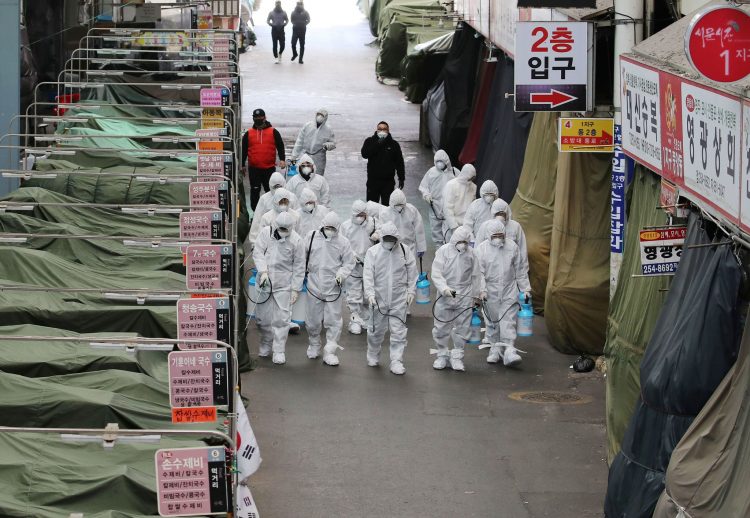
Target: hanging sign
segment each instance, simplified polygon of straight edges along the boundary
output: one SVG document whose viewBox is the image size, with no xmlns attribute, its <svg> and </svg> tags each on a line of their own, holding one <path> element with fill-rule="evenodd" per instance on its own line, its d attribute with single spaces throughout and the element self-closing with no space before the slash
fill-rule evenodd
<svg viewBox="0 0 750 518">
<path fill-rule="evenodd" d="M 737 7 L 718 5 L 703 9 L 694 15 L 685 33 L 684 44 L 685 52 L 692 66 L 703 76 L 713 81 L 725 83 L 736 82 L 750 75 L 750 15 Z"/>
<path fill-rule="evenodd" d="M 662 227 L 645 229 L 640 231 L 641 262 L 642 268 L 642 275 L 670 275 L 676 273 L 680 260 L 686 235 L 687 227 Z"/>
<path fill-rule="evenodd" d="M 230 306 L 229 297 L 216 298 L 182 299 L 177 302 L 177 327 L 179 340 L 216 340 L 231 343 Z M 205 344 L 184 342 L 177 345 L 180 349 L 185 350 L 215 348 L 214 343 L 209 346 Z"/>
<path fill-rule="evenodd" d="M 223 349 L 204 349 L 200 350 L 169 352 L 168 359 L 170 402 L 171 407 L 175 408 L 219 406 L 228 404 L 228 374 L 227 351 Z"/>
<path fill-rule="evenodd" d="M 189 185 L 189 197 L 191 209 L 209 209 L 220 208 L 231 219 L 231 211 L 229 211 L 230 195 L 228 182 L 224 181 L 204 181 L 202 182 L 191 182 Z"/>
<path fill-rule="evenodd" d="M 561 152 L 599 152 L 614 153 L 614 119 L 608 118 L 559 118 L 559 136 L 558 147 Z"/>
<path fill-rule="evenodd" d="M 230 102 L 230 90 L 222 86 L 222 88 L 202 88 L 200 91 L 200 106 L 205 108 L 210 107 L 212 108 L 229 106 Z"/>
<path fill-rule="evenodd" d="M 587 111 L 593 109 L 593 65 L 593 26 L 585 22 L 518 22 L 516 32 L 514 66 L 515 94 L 515 111 Z"/>
<path fill-rule="evenodd" d="M 218 155 L 220 154 L 202 154 L 197 157 L 197 173 L 200 181 L 215 181 L 217 177 L 227 177 L 231 176 L 233 163 L 232 155 L 228 154 Z M 202 179 L 200 177 L 212 177 L 214 178 Z"/>
<path fill-rule="evenodd" d="M 186 282 L 188 290 L 204 291 L 226 289 L 231 288 L 233 279 L 233 251 L 231 246 L 226 245 L 191 245 L 186 248 L 185 258 L 186 262 Z"/>
<path fill-rule="evenodd" d="M 224 225 L 221 211 L 193 211 L 180 213 L 180 240 L 197 241 L 208 241 L 224 238 Z"/>
<path fill-rule="evenodd" d="M 215 514 L 225 514 L 230 511 L 231 501 L 229 497 L 225 450 L 223 446 L 218 447 L 161 449 L 155 453 L 155 465 L 159 516 L 199 516 Z"/>
</svg>

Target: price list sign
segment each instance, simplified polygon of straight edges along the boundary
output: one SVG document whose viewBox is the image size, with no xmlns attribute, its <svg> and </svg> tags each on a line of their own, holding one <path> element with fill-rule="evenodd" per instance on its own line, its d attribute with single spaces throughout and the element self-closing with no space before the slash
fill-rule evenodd
<svg viewBox="0 0 750 518">
<path fill-rule="evenodd" d="M 186 282 L 188 290 L 204 291 L 211 290 L 228 289 L 232 287 L 233 263 L 233 251 L 231 246 L 225 245 L 191 245 L 186 248 L 185 258 L 186 262 Z"/>
<path fill-rule="evenodd" d="M 197 173 L 200 181 L 215 181 L 215 177 L 231 177 L 233 160 L 231 155 L 225 154 L 200 154 L 197 158 Z M 207 179 L 203 177 L 212 177 Z"/>
<path fill-rule="evenodd" d="M 190 351 L 177 351 L 169 353 L 168 360 L 170 403 L 173 408 L 181 408 L 215 406 L 228 405 L 228 382 L 227 351 L 222 349 L 207 349 Z"/>
<path fill-rule="evenodd" d="M 155 467 L 157 487 L 158 511 L 160 516 L 198 516 L 216 514 L 226 514 L 231 506 L 228 489 L 225 452 L 223 447 L 207 447 L 205 448 L 190 448 L 160 449 L 155 454 Z"/>
<path fill-rule="evenodd" d="M 230 102 L 229 97 L 231 92 L 226 88 L 204 88 L 200 90 L 200 106 L 206 108 L 210 107 L 213 108 L 229 106 Z"/>
<path fill-rule="evenodd" d="M 229 183 L 225 181 L 204 181 L 202 182 L 192 182 L 189 186 L 189 195 L 190 207 L 193 209 L 207 209 L 220 208 L 227 216 L 231 221 L 231 212 L 229 209 L 230 200 Z"/>
<path fill-rule="evenodd" d="M 191 212 L 182 212 L 180 215 L 180 239 L 192 241 L 210 241 L 213 239 L 224 239 L 224 225 L 221 211 L 193 211 Z"/>
<path fill-rule="evenodd" d="M 676 273 L 683 249 L 687 227 L 666 227 L 645 229 L 640 231 L 640 238 L 642 274 L 647 276 L 658 275 L 670 275 Z"/>
<path fill-rule="evenodd" d="M 178 340 L 216 340 L 229 343 L 231 338 L 230 306 L 229 298 L 218 298 L 182 299 L 177 302 L 177 318 Z M 215 348 L 215 344 L 209 345 L 198 343 L 185 343 L 178 344 L 180 349 L 185 350 Z"/>
</svg>

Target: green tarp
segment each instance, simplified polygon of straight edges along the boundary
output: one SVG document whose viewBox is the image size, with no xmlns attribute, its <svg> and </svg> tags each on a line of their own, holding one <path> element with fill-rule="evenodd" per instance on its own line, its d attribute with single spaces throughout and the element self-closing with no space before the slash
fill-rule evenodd
<svg viewBox="0 0 750 518">
<path fill-rule="evenodd" d="M 551 344 L 561 352 L 571 354 L 602 354 L 605 342 L 609 295 L 611 158 L 607 153 L 561 153 L 558 159 L 555 205 L 550 252 L 549 276 L 545 301 L 545 320 Z"/>
<path fill-rule="evenodd" d="M 555 203 L 555 188 L 557 173 L 558 152 L 557 145 L 557 118 L 555 113 L 536 113 L 532 122 L 519 183 L 516 193 L 511 203 L 513 218 L 521 224 L 526 235 L 529 261 L 529 277 L 532 289 L 532 298 L 535 311 L 540 311 L 544 308 L 549 268 L 552 225 Z"/>
<path fill-rule="evenodd" d="M 24 244 L 18 246 L 49 252 L 64 259 L 95 268 L 105 268 L 111 271 L 133 270 L 154 271 L 167 270 L 183 274 L 185 273 L 182 254 L 177 247 L 136 248 L 126 246 L 118 239 L 76 239 L 32 237 Z M 7 233 L 37 234 L 82 236 L 89 234 L 86 230 L 72 224 L 60 223 L 53 223 L 25 215 L 21 213 L 8 212 L 0 214 L 0 232 Z"/>
<path fill-rule="evenodd" d="M 59 435 L 0 433 L 0 477 L 3 481 L 3 489 L 0 493 L 0 516 L 17 518 L 65 518 L 71 513 L 83 513 L 85 518 L 143 518 L 157 515 L 155 468 L 155 453 L 158 449 L 167 448 L 201 447 L 206 445 L 196 440 L 179 440 L 163 437 L 156 443 L 133 443 L 119 442 L 112 448 L 103 448 L 101 442 L 63 442 Z"/>
<path fill-rule="evenodd" d="M 604 351 L 607 366 L 606 389 L 606 407 L 608 450 L 608 462 L 612 461 L 619 451 L 622 439 L 640 395 L 640 362 L 653 330 L 671 281 L 670 276 L 659 276 L 647 278 L 631 276 L 641 273 L 640 244 L 639 233 L 645 227 L 666 224 L 665 212 L 659 208 L 660 178 L 644 168 L 637 166 L 633 182 L 630 186 L 627 204 L 627 225 L 623 258 L 616 290 L 610 305 L 607 330 L 607 341 Z"/>
</svg>

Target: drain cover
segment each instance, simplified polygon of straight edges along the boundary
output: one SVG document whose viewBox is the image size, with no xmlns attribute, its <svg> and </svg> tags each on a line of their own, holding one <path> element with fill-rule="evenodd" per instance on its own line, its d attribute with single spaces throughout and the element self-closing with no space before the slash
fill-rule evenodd
<svg viewBox="0 0 750 518">
<path fill-rule="evenodd" d="M 585 404 L 591 401 L 590 397 L 573 393 L 556 391 L 532 391 L 530 392 L 516 392 L 509 395 L 510 398 L 517 401 L 542 404 Z"/>
</svg>

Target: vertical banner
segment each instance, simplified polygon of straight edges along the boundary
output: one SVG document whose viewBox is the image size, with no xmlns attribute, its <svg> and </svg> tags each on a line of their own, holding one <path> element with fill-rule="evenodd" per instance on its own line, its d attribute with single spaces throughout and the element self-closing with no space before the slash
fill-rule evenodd
<svg viewBox="0 0 750 518">
<path fill-rule="evenodd" d="M 614 153 L 612 161 L 611 186 L 611 233 L 610 250 L 611 254 L 610 263 L 610 300 L 614 294 L 617 284 L 624 246 L 626 218 L 625 209 L 625 190 L 628 167 L 628 158 L 623 151 L 622 125 L 618 123 L 614 127 Z"/>
</svg>

